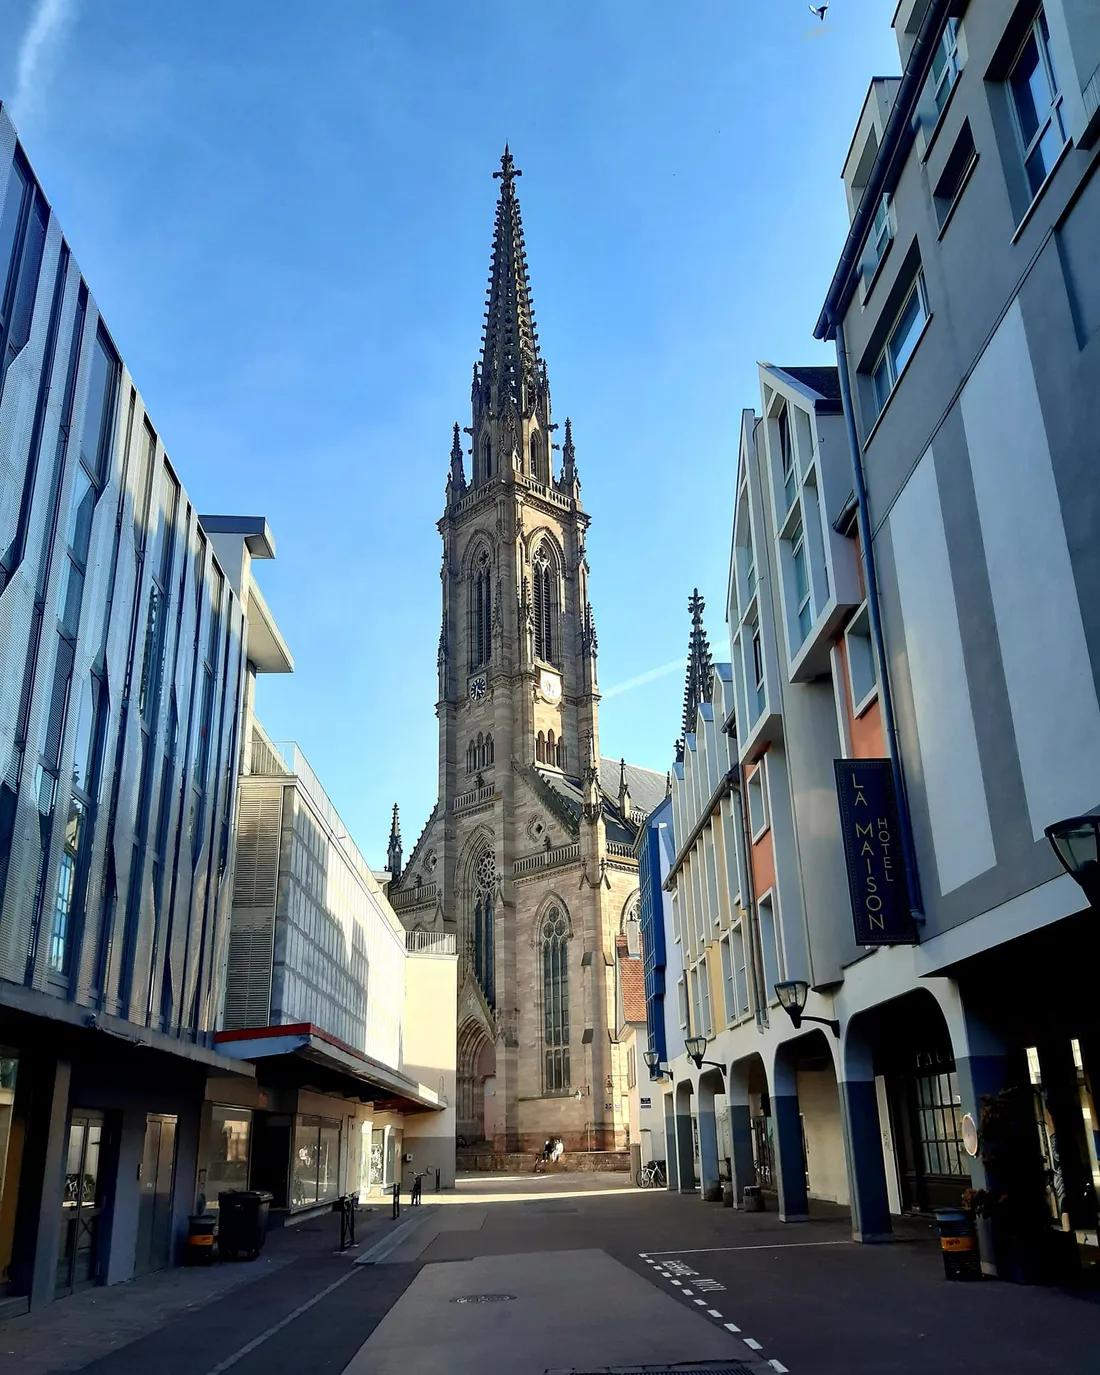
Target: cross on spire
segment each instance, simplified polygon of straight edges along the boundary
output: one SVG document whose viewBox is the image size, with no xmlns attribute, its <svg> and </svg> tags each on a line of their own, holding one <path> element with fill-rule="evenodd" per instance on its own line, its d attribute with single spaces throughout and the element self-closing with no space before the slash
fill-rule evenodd
<svg viewBox="0 0 1100 1375">
<path fill-rule="evenodd" d="M 522 171 L 516 167 L 507 142 L 501 158 L 501 169 L 492 173 L 494 179 L 502 179 L 502 189 L 511 188 L 514 178 L 522 175 Z"/>
</svg>

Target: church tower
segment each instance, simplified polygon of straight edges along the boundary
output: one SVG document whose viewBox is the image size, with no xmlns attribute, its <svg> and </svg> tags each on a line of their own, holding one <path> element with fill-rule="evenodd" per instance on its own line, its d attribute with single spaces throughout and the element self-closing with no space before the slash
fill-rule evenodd
<svg viewBox="0 0 1100 1375">
<path fill-rule="evenodd" d="M 489 1140 L 498 1150 L 531 1150 L 558 1134 L 570 1149 L 611 1149 L 625 1145 L 624 1074 L 615 1040 L 614 941 L 637 900 L 637 869 L 632 846 L 639 824 L 664 795 L 664 777 L 599 757 L 597 650 L 585 542 L 589 518 L 582 507 L 571 423 L 566 419 L 558 448 L 546 365 L 540 356 L 516 185 L 519 175 L 507 146 L 501 161 L 482 351 L 473 373 L 468 456 L 455 423 L 443 515 L 442 622 L 438 655 L 439 802 L 402 872 L 391 881 L 389 896 L 407 928 L 455 932 L 460 959 L 457 1132 L 469 1141 Z"/>
</svg>

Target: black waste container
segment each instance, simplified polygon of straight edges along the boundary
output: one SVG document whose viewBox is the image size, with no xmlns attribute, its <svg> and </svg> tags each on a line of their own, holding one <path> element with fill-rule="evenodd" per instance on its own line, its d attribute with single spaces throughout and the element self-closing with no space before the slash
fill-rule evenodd
<svg viewBox="0 0 1100 1375">
<path fill-rule="evenodd" d="M 234 1258 L 243 1251 L 251 1260 L 257 1258 L 262 1250 L 266 1235 L 269 1211 L 273 1196 L 270 1192 L 247 1190 L 234 1190 L 219 1194 L 218 1248 L 222 1258 Z"/>
</svg>

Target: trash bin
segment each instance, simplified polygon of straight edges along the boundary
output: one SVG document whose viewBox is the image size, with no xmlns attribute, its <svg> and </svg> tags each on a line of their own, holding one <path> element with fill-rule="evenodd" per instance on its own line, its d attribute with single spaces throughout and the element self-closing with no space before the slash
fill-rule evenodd
<svg viewBox="0 0 1100 1375">
<path fill-rule="evenodd" d="M 219 1193 L 218 1249 L 222 1257 L 234 1259 L 242 1251 L 251 1259 L 258 1258 L 265 1241 L 270 1205 L 273 1200 L 272 1193 L 252 1190 L 236 1190 Z"/>
<path fill-rule="evenodd" d="M 759 1186 L 751 1185 L 744 1187 L 742 1197 L 742 1209 L 747 1212 L 764 1211 L 764 1199 Z"/>
<path fill-rule="evenodd" d="M 213 1248 L 217 1218 L 212 1214 L 190 1215 L 184 1255 L 184 1263 L 191 1266 L 210 1265 L 213 1255 Z"/>
<path fill-rule="evenodd" d="M 968 1213 L 961 1209 L 953 1208 L 943 1208 L 935 1210 L 945 1274 L 947 1280 L 958 1281 L 980 1280 L 983 1276 L 975 1232 Z"/>
</svg>

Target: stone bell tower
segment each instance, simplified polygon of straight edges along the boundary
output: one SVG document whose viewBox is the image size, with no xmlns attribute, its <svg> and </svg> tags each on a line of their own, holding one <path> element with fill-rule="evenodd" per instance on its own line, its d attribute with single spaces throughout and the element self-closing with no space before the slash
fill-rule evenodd
<svg viewBox="0 0 1100 1375">
<path fill-rule="evenodd" d="M 506 147 L 501 163 L 481 356 L 473 371 L 468 455 L 459 423 L 454 426 L 443 516 L 442 621 L 438 655 L 439 802 L 389 894 L 406 927 L 454 932 L 460 956 L 458 1132 L 469 1140 L 489 1139 L 498 1150 L 531 1149 L 560 1134 L 570 1149 L 612 1149 L 625 1143 L 616 1086 L 622 1070 L 614 1041 L 613 942 L 638 887 L 631 843 L 640 819 L 664 796 L 664 777 L 634 769 L 628 789 L 618 765 L 600 759 L 595 635 L 585 543 L 589 518 L 581 505 L 572 427 L 567 419 L 558 448 L 547 370 L 539 351 L 512 155 Z"/>
</svg>

